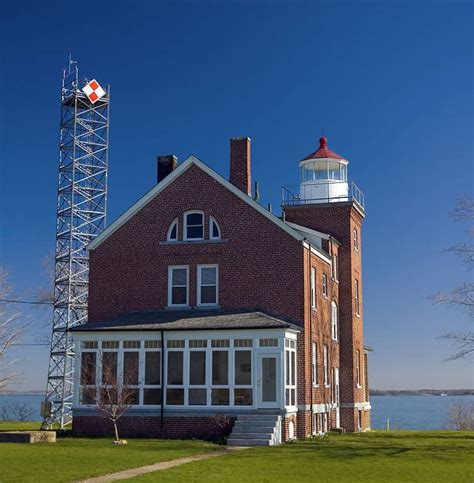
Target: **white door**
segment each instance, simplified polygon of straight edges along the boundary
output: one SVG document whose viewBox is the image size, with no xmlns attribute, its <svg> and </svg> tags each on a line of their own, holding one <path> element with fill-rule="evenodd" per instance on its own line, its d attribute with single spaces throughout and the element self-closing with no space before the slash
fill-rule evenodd
<svg viewBox="0 0 474 483">
<path fill-rule="evenodd" d="M 274 408 L 279 407 L 281 387 L 280 368 L 280 354 L 271 353 L 265 354 L 262 353 L 257 355 L 257 399 L 258 407 L 263 408 Z"/>
</svg>

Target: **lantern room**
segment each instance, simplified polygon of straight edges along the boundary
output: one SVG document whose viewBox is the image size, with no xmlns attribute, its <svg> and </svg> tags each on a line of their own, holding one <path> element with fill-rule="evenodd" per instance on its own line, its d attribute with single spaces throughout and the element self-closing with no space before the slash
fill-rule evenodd
<svg viewBox="0 0 474 483">
<path fill-rule="evenodd" d="M 309 155 L 300 162 L 301 175 L 300 190 L 300 198 L 302 202 L 311 203 L 318 203 L 344 201 L 348 200 L 349 192 L 347 172 L 348 161 L 329 149 L 327 145 L 327 139 L 321 136 L 319 149 Z"/>
</svg>

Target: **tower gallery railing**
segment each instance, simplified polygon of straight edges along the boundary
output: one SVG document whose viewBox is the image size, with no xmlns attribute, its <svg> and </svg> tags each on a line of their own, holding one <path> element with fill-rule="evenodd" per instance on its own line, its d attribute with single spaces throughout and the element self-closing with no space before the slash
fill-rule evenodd
<svg viewBox="0 0 474 483">
<path fill-rule="evenodd" d="M 282 205 L 287 206 L 317 203 L 328 203 L 335 202 L 354 201 L 361 209 L 365 211 L 365 198 L 363 193 L 354 182 L 350 182 L 350 188 L 347 194 L 336 196 L 330 195 L 330 189 L 327 189 L 328 196 L 315 198 L 311 195 L 316 192 L 321 192 L 321 182 L 310 183 L 306 182 L 302 185 L 282 186 Z M 324 184 L 330 184 L 331 182 L 325 181 Z M 334 184 L 340 184 L 337 180 Z"/>
</svg>

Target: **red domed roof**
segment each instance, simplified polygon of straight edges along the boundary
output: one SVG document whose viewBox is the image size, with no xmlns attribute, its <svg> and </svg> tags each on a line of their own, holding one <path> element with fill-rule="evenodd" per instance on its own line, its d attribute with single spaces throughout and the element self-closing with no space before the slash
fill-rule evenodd
<svg viewBox="0 0 474 483">
<path fill-rule="evenodd" d="M 303 161 L 313 159 L 321 158 L 344 159 L 343 157 L 332 151 L 328 148 L 327 143 L 327 137 L 321 137 L 319 141 L 320 145 L 318 149 L 304 158 Z"/>
</svg>

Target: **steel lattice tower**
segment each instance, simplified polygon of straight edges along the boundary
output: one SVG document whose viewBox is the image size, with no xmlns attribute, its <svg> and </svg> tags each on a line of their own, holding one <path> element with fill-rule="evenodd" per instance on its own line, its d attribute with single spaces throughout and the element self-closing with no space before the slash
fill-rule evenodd
<svg viewBox="0 0 474 483">
<path fill-rule="evenodd" d="M 84 323 L 87 318 L 89 262 L 86 246 L 105 228 L 106 217 L 110 86 L 105 87 L 105 96 L 92 103 L 81 89 L 86 82 L 80 83 L 77 63 L 70 60 L 68 68 L 64 70 L 61 93 L 61 108 L 59 156 L 59 168 L 55 259 L 54 304 L 51 345 L 45 403 L 43 407 L 43 426 L 50 426 L 55 423 L 64 428 L 72 419 L 72 410 L 74 382 L 74 347 L 69 329 Z"/>
</svg>

